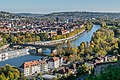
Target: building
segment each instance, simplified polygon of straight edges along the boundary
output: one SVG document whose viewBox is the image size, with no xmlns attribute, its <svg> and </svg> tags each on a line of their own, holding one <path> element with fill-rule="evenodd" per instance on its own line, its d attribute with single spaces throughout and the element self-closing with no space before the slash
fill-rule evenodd
<svg viewBox="0 0 120 80">
<path fill-rule="evenodd" d="M 58 16 L 57 18 L 56 16 L 56 22 L 60 21 L 59 20 Z"/>
<path fill-rule="evenodd" d="M 62 35 L 62 30 L 59 28 L 58 27 L 57 34 L 58 35 Z"/>
<path fill-rule="evenodd" d="M 2 50 L 0 50 L 0 61 L 3 61 L 8 59 L 17 57 L 27 55 L 31 54 L 28 52 L 30 50 L 28 49 L 25 48 L 25 49 L 11 50 L 6 49 Z"/>
<path fill-rule="evenodd" d="M 48 68 L 50 69 L 54 69 L 59 67 L 59 58 L 57 57 L 53 57 L 54 58 L 50 58 L 48 61 Z"/>
<path fill-rule="evenodd" d="M 23 69 L 20 70 L 23 70 L 24 74 L 24 76 L 35 75 L 39 73 L 45 73 L 49 71 L 50 70 L 54 70 L 55 68 L 59 68 L 59 66 L 62 66 L 63 60 L 63 58 L 62 57 L 58 58 L 60 57 L 54 57 L 46 59 L 37 60 L 26 62 L 25 62 L 19 67 Z"/>
<path fill-rule="evenodd" d="M 63 30 L 62 33 L 62 35 L 69 33 L 69 30 Z"/>
<path fill-rule="evenodd" d="M 59 66 L 62 66 L 63 64 L 63 57 L 60 57 L 59 60 Z"/>
<path fill-rule="evenodd" d="M 70 21 L 72 24 L 73 20 L 74 19 L 70 18 L 66 20 L 68 24 Z"/>
<path fill-rule="evenodd" d="M 41 72 L 41 73 L 45 73 L 48 72 L 48 65 L 46 61 L 36 60 L 34 61 L 26 62 L 23 64 L 24 72 L 24 76 L 34 75 Z"/>
<path fill-rule="evenodd" d="M 0 61 L 3 61 L 8 59 L 8 53 L 4 53 L 0 54 Z"/>
</svg>

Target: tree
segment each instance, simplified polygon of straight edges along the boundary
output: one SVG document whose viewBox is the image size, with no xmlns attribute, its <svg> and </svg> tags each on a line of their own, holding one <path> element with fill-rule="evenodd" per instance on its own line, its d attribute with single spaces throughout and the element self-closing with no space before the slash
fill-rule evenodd
<svg viewBox="0 0 120 80">
<path fill-rule="evenodd" d="M 53 80 L 58 80 L 58 79 L 54 77 L 54 78 L 51 79 Z"/>
<path fill-rule="evenodd" d="M 119 53 L 118 50 L 114 50 L 113 53 L 113 54 L 117 55 Z"/>
<path fill-rule="evenodd" d="M 83 74 L 84 74 L 82 66 L 81 68 L 80 66 L 77 70 L 77 74 L 75 75 L 80 76 Z"/>
<path fill-rule="evenodd" d="M 37 35 L 35 39 L 37 39 L 34 41 L 40 41 L 40 37 L 38 36 Z"/>
<path fill-rule="evenodd" d="M 16 80 L 20 77 L 20 73 L 16 68 L 9 65 L 4 66 L 6 67 L 1 67 L 0 70 L 0 80 Z"/>
<path fill-rule="evenodd" d="M 17 41 L 17 37 L 15 35 L 12 39 L 12 43 L 16 43 Z"/>
<path fill-rule="evenodd" d="M 84 49 L 86 47 L 86 43 L 84 42 L 83 41 L 80 45 L 80 50 Z"/>
<path fill-rule="evenodd" d="M 38 76 L 42 77 L 42 73 L 38 73 Z"/>
<path fill-rule="evenodd" d="M 4 73 L 1 72 L 0 75 L 0 80 L 6 80 L 6 78 L 4 74 Z"/>
<path fill-rule="evenodd" d="M 61 77 L 60 74 L 57 74 L 57 78 L 59 79 Z"/>
<path fill-rule="evenodd" d="M 13 80 L 14 78 L 14 74 L 10 71 L 8 71 L 8 75 L 7 78 L 8 76 L 10 80 Z"/>
<path fill-rule="evenodd" d="M 106 27 L 106 22 L 102 21 L 101 24 L 102 27 Z"/>
</svg>

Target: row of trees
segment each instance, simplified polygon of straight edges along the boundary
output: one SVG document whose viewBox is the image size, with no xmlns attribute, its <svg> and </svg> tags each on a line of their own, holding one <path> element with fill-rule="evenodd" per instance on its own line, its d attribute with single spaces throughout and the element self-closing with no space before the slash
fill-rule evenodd
<svg viewBox="0 0 120 80">
<path fill-rule="evenodd" d="M 85 31 L 85 27 L 81 27 L 83 28 L 78 28 L 75 30 L 69 33 L 62 35 L 57 35 L 52 37 L 51 39 L 53 40 L 57 40 L 66 38 L 71 37 L 83 31 L 84 29 Z"/>
<path fill-rule="evenodd" d="M 39 40 L 43 41 L 48 39 L 47 34 L 48 33 L 41 33 L 37 34 L 35 33 L 31 33 L 25 32 L 27 33 L 20 33 L 12 34 L 8 34 L 0 33 L 0 34 L 3 39 L 0 44 L 0 46 L 2 46 L 7 43 L 23 43 L 28 42 L 41 41 Z"/>
<path fill-rule="evenodd" d="M 93 26 L 92 22 L 88 21 L 86 22 L 85 22 L 83 27 L 82 28 L 78 28 L 75 30 L 69 33 L 62 35 L 57 35 L 52 37 L 51 39 L 53 40 L 57 40 L 66 38 L 71 37 L 83 31 L 84 30 L 91 30 L 92 26 Z"/>
</svg>

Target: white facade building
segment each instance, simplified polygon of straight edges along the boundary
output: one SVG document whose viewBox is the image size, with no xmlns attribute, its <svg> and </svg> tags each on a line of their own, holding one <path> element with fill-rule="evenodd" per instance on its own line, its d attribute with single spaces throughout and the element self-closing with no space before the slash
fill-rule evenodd
<svg viewBox="0 0 120 80">
<path fill-rule="evenodd" d="M 59 58 L 57 57 L 53 57 L 54 58 L 50 58 L 48 61 L 48 68 L 50 69 L 54 69 L 59 67 Z"/>
<path fill-rule="evenodd" d="M 0 54 L 0 61 L 3 61 L 8 59 L 17 57 L 26 55 L 30 54 L 29 51 L 28 53 L 29 49 L 18 49 L 20 50 L 16 50 L 12 51 L 14 50 L 1 51 Z"/>
<path fill-rule="evenodd" d="M 48 72 L 49 68 L 50 69 L 54 70 L 55 68 L 59 68 L 59 66 L 62 66 L 63 58 L 62 57 L 58 58 L 60 57 L 52 57 L 54 58 L 50 58 L 45 60 L 38 60 L 26 62 L 23 64 L 24 72 L 24 76 L 34 75 L 35 74 L 40 73 L 44 73 Z"/>
<path fill-rule="evenodd" d="M 0 61 L 3 61 L 8 59 L 8 53 L 4 53 L 0 54 Z"/>
<path fill-rule="evenodd" d="M 40 73 L 44 73 L 48 72 L 48 65 L 46 61 L 37 60 L 35 61 L 25 62 L 24 65 L 24 75 L 27 76 L 36 74 L 42 72 Z"/>
</svg>

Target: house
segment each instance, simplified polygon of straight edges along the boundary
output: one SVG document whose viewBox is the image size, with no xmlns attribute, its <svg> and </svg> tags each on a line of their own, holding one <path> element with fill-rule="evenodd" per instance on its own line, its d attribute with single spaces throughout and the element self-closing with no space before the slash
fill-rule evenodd
<svg viewBox="0 0 120 80">
<path fill-rule="evenodd" d="M 69 30 L 63 30 L 62 33 L 62 35 L 69 33 Z"/>
<path fill-rule="evenodd" d="M 57 34 L 58 35 L 62 35 L 62 30 L 59 28 L 58 27 Z"/>
<path fill-rule="evenodd" d="M 57 57 L 53 57 L 54 58 L 50 58 L 48 61 L 48 68 L 50 69 L 54 69 L 59 67 L 59 58 Z"/>
</svg>

